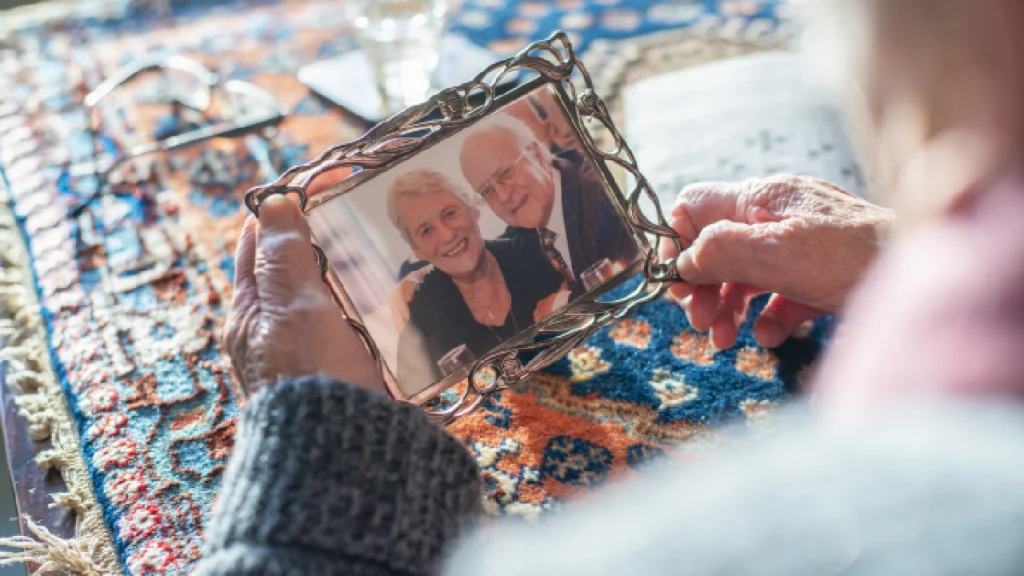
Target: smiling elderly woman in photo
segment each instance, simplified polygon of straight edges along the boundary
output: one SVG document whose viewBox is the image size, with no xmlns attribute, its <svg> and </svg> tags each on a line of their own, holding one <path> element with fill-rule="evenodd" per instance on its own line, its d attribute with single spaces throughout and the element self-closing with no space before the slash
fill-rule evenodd
<svg viewBox="0 0 1024 576">
<path fill-rule="evenodd" d="M 525 238 L 484 241 L 479 226 L 480 213 L 469 194 L 437 171 L 417 170 L 399 176 L 388 190 L 388 216 L 417 258 L 430 264 L 431 268 L 422 278 L 409 303 L 409 319 L 399 339 L 397 378 L 408 394 L 416 393 L 445 376 L 438 362 L 447 354 L 463 345 L 476 358 L 537 321 L 542 302 L 561 291 L 563 280 L 544 258 L 538 241 Z"/>
</svg>

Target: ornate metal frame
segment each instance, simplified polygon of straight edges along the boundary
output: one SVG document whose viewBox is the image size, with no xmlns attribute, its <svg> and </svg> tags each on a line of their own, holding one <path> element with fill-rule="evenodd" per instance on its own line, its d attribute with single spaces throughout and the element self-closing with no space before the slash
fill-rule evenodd
<svg viewBox="0 0 1024 576">
<path fill-rule="evenodd" d="M 304 213 L 369 179 L 375 174 L 426 149 L 540 86 L 553 86 L 584 150 L 601 170 L 610 193 L 616 198 L 623 218 L 644 247 L 644 256 L 631 273 L 643 272 L 640 284 L 628 296 L 612 301 L 597 301 L 596 294 L 589 294 L 483 355 L 468 371 L 465 387 L 454 399 L 427 403 L 449 384 L 447 379 L 404 401 L 423 405 L 433 418 L 445 422 L 467 414 L 496 393 L 520 383 L 532 373 L 556 362 L 602 327 L 624 317 L 640 305 L 660 297 L 671 283 L 679 279 L 674 262 L 658 260 L 659 246 L 667 240 L 681 250 L 681 241 L 667 222 L 651 185 L 639 170 L 632 152 L 613 124 L 606 105 L 594 91 L 590 74 L 576 57 L 567 35 L 558 31 L 545 40 L 532 43 L 515 56 L 494 63 L 465 84 L 440 91 L 423 104 L 414 106 L 373 127 L 357 140 L 329 148 L 315 160 L 287 170 L 277 181 L 251 189 L 245 196 L 246 206 L 256 215 L 263 200 L 274 194 L 295 195 Z M 393 397 L 397 388 L 373 340 L 352 307 L 331 282 L 326 256 L 314 241 L 314 250 L 322 276 L 382 369 Z M 362 169 L 311 200 L 307 194 L 307 186 L 323 173 L 346 168 Z M 531 73 L 536 77 L 508 94 L 496 96 L 496 87 L 508 74 Z M 625 195 L 612 177 L 610 168 L 620 169 L 632 177 L 632 189 Z M 639 201 L 643 194 L 653 201 L 656 213 L 654 222 L 641 211 Z M 593 121 L 611 142 L 611 149 L 603 149 L 586 121 Z"/>
</svg>

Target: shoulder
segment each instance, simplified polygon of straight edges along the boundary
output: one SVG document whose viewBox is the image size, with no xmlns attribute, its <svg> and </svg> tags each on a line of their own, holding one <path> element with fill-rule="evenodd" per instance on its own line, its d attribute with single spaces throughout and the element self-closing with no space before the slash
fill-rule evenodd
<svg viewBox="0 0 1024 576">
<path fill-rule="evenodd" d="M 1020 296 L 1024 280 L 1024 231 L 1019 224 L 1019 215 L 1024 213 L 1024 194 L 997 189 L 969 213 L 953 216 L 906 233 L 890 245 L 848 303 L 846 320 L 837 334 L 837 343 L 818 379 L 828 382 L 833 404 L 925 390 L 966 393 L 1001 393 L 1024 397 L 1024 356 L 1018 353 L 1024 346 L 1024 297 Z"/>
<path fill-rule="evenodd" d="M 536 229 L 515 228 L 513 232 L 499 237 L 495 239 L 485 241 L 486 248 L 494 255 L 515 253 L 525 247 L 539 246 L 539 238 Z"/>
<path fill-rule="evenodd" d="M 434 291 L 443 290 L 446 285 L 451 283 L 450 278 L 444 272 L 432 267 L 422 275 L 418 284 L 417 293 L 424 291 L 430 292 Z"/>
<path fill-rule="evenodd" d="M 558 170 L 564 174 L 567 172 L 579 172 L 591 167 L 584 156 L 579 150 L 566 150 L 554 156 L 553 164 Z"/>
<path fill-rule="evenodd" d="M 489 240 L 484 240 L 485 248 L 494 255 L 504 254 L 512 250 L 513 246 L 520 241 L 523 236 L 522 232 L 525 232 L 525 229 L 519 228 L 510 228 L 503 234 L 497 238 Z"/>
<path fill-rule="evenodd" d="M 485 245 L 502 267 L 525 265 L 529 266 L 536 264 L 530 257 L 543 258 L 539 238 L 535 229 L 526 229 L 518 228 L 514 234 L 487 241 Z"/>
<path fill-rule="evenodd" d="M 497 239 L 488 241 L 487 247 L 499 261 L 508 256 L 521 256 L 525 253 L 542 255 L 539 236 L 536 229 L 528 228 L 509 228 L 509 230 Z"/>
<path fill-rule="evenodd" d="M 438 304 L 450 299 L 458 291 L 448 275 L 434 268 L 430 268 L 418 283 L 409 304 L 410 316 L 414 321 L 432 315 L 434 311 L 438 309 Z"/>
<path fill-rule="evenodd" d="M 507 273 L 511 271 L 514 272 L 522 262 L 523 248 L 526 234 L 518 232 L 507 237 L 500 237 L 496 239 L 484 242 L 487 249 L 494 257 L 502 269 Z"/>
<path fill-rule="evenodd" d="M 571 193 L 589 190 L 594 187 L 599 188 L 603 186 L 596 170 L 593 165 L 580 150 L 569 150 L 556 155 L 552 165 L 561 173 L 563 192 Z"/>
<path fill-rule="evenodd" d="M 489 243 L 503 240 L 518 241 L 531 236 L 536 236 L 536 229 L 509 226 L 499 237 L 493 240 L 485 241 L 485 244 L 490 248 Z"/>
</svg>

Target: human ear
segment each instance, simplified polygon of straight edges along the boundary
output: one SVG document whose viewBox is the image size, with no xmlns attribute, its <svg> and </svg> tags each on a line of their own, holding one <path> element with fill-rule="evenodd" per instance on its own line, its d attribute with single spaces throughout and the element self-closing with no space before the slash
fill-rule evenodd
<svg viewBox="0 0 1024 576">
<path fill-rule="evenodd" d="M 541 149 L 539 143 L 534 142 L 529 145 L 529 153 L 533 160 L 539 164 L 544 164 L 544 157 Z"/>
</svg>

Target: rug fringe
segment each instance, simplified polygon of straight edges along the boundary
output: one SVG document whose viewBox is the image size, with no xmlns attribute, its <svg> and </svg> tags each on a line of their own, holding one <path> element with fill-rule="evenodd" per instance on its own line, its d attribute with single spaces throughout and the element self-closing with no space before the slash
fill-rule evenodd
<svg viewBox="0 0 1024 576">
<path fill-rule="evenodd" d="M 105 576 L 94 561 L 95 551 L 101 544 L 98 538 L 79 536 L 72 539 L 62 539 L 43 527 L 39 526 L 26 516 L 26 525 L 35 538 L 20 536 L 0 539 L 0 546 L 15 549 L 11 551 L 0 551 L 0 566 L 22 563 L 31 563 L 39 566 L 32 574 L 77 574 L 83 576 Z"/>
<path fill-rule="evenodd" d="M 50 439 L 52 447 L 39 453 L 35 459 L 40 466 L 59 471 L 67 487 L 66 492 L 53 495 L 54 502 L 49 506 L 71 509 L 76 515 L 74 538 L 63 539 L 36 524 L 26 514 L 23 518 L 31 535 L 0 539 L 0 546 L 16 549 L 12 551 L 0 551 L 0 566 L 21 562 L 35 563 L 39 566 L 32 574 L 76 574 L 84 576 L 119 575 L 124 572 L 115 550 L 112 536 L 99 508 L 66 399 L 50 363 L 46 329 L 32 279 L 28 253 L 10 207 L 10 200 L 5 185 L 0 180 L 0 317 L 0 334 L 6 343 L 0 350 L 0 361 L 7 362 L 6 384 L 12 393 L 20 415 L 28 420 L 30 436 L 38 440 Z"/>
</svg>

